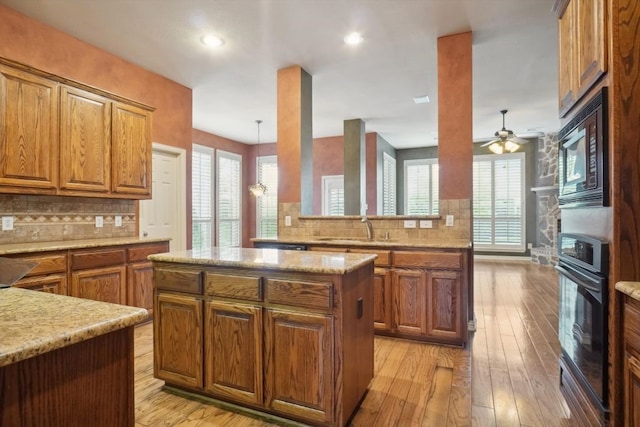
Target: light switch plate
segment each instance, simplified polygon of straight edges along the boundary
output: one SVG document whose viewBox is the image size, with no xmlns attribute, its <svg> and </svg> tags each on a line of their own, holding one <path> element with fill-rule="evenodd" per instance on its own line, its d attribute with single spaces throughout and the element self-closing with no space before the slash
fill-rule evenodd
<svg viewBox="0 0 640 427">
<path fill-rule="evenodd" d="M 14 218 L 13 216 L 3 216 L 2 219 L 2 231 L 9 231 L 13 230 L 13 226 Z"/>
<path fill-rule="evenodd" d="M 121 227 L 122 225 L 122 216 L 120 215 L 116 215 L 115 218 L 115 227 Z"/>
<path fill-rule="evenodd" d="M 95 219 L 95 224 L 96 228 L 102 228 L 103 226 L 103 216 L 96 216 Z"/>
<path fill-rule="evenodd" d="M 414 220 L 404 220 L 404 228 L 416 228 L 416 221 Z"/>
<path fill-rule="evenodd" d="M 432 228 L 433 226 L 433 224 L 431 220 L 420 220 L 419 226 L 421 227 L 419 228 Z"/>
<path fill-rule="evenodd" d="M 291 216 L 285 216 L 285 226 L 291 226 Z"/>
<path fill-rule="evenodd" d="M 450 227 L 454 226 L 454 216 L 452 215 L 446 215 L 446 226 Z"/>
</svg>

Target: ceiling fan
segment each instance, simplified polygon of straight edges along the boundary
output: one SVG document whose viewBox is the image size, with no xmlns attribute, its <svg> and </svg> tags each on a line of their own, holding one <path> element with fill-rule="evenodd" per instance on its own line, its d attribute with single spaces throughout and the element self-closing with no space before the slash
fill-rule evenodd
<svg viewBox="0 0 640 427">
<path fill-rule="evenodd" d="M 517 137 L 512 131 L 505 128 L 505 115 L 509 111 L 505 109 L 500 111 L 502 115 L 503 125 L 501 130 L 495 132 L 496 139 L 494 139 L 482 145 L 482 147 L 488 147 L 494 154 L 501 154 L 505 152 L 516 152 L 521 144 L 529 142 L 525 139 Z"/>
</svg>

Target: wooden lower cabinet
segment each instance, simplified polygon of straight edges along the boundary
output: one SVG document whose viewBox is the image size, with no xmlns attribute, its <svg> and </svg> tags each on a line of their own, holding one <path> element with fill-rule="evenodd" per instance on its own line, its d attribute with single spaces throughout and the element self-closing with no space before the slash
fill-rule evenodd
<svg viewBox="0 0 640 427">
<path fill-rule="evenodd" d="M 427 334 L 432 337 L 437 338 L 455 340 L 461 339 L 462 327 L 463 329 L 462 320 L 461 275 L 460 271 L 435 270 L 427 272 L 426 278 L 427 304 L 426 312 L 427 322 Z"/>
<path fill-rule="evenodd" d="M 154 335 L 154 373 L 156 377 L 171 383 L 199 389 L 203 389 L 203 303 L 202 299 L 191 296 L 167 294 L 159 294 L 155 300 Z"/>
<path fill-rule="evenodd" d="M 206 301 L 205 306 L 205 325 L 204 329 L 205 343 L 205 389 L 214 395 L 253 405 L 263 405 L 263 344 L 262 307 L 253 305 L 216 301 Z"/>
<path fill-rule="evenodd" d="M 139 307 L 147 309 L 151 317 L 153 314 L 153 264 L 150 262 L 139 262 L 127 266 L 127 305 Z"/>
<path fill-rule="evenodd" d="M 375 268 L 374 273 L 373 294 L 374 306 L 373 310 L 374 328 L 377 330 L 391 330 L 392 326 L 391 321 L 392 316 L 391 291 L 391 275 L 389 270 L 385 268 Z"/>
<path fill-rule="evenodd" d="M 398 269 L 393 271 L 393 288 L 392 293 L 393 315 L 393 329 L 401 333 L 413 335 L 423 335 L 427 333 L 427 314 L 426 316 L 427 305 L 426 272 L 421 270 L 404 270 Z"/>
<path fill-rule="evenodd" d="M 332 346 L 333 340 L 332 317 L 328 315 L 305 314 L 274 309 L 268 309 L 266 313 L 265 348 L 266 373 L 265 390 L 266 406 L 274 411 L 318 422 L 330 422 L 333 418 L 333 391 L 332 387 L 333 369 Z"/>
<path fill-rule="evenodd" d="M 75 271 L 72 273 L 71 288 L 70 296 L 120 304 L 126 304 L 126 291 L 125 287 L 126 281 L 126 266 L 117 266 Z"/>
<path fill-rule="evenodd" d="M 14 285 L 16 287 L 45 292 L 63 295 L 67 295 L 67 276 L 64 274 L 57 274 L 48 276 L 32 277 L 23 279 Z"/>
<path fill-rule="evenodd" d="M 625 402 L 625 426 L 629 427 L 640 426 L 640 361 L 636 356 L 627 354 L 624 368 L 625 372 L 625 391 L 626 397 Z"/>
</svg>

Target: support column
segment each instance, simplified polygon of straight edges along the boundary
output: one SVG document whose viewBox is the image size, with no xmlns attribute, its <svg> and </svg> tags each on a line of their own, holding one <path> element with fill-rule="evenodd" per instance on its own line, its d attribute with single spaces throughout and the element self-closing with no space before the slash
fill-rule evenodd
<svg viewBox="0 0 640 427">
<path fill-rule="evenodd" d="M 301 214 L 312 214 L 313 189 L 312 176 L 313 165 L 312 152 L 312 83 L 311 76 L 298 65 L 278 70 L 277 79 L 277 152 L 279 169 L 278 192 L 278 203 L 301 203 Z"/>
<path fill-rule="evenodd" d="M 366 212 L 363 205 L 366 204 L 366 168 L 365 123 L 361 119 L 344 120 L 344 215 L 360 215 Z"/>
<path fill-rule="evenodd" d="M 437 44 L 438 48 L 438 152 L 440 192 L 440 199 L 472 199 L 472 163 L 473 159 L 472 104 L 472 32 L 467 32 L 459 34 L 438 38 Z"/>
</svg>

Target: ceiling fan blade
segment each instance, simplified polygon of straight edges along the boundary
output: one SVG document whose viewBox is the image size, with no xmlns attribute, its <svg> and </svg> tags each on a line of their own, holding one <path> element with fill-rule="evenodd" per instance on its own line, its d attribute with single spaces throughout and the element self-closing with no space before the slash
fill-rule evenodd
<svg viewBox="0 0 640 427">
<path fill-rule="evenodd" d="M 508 139 L 511 141 L 520 144 L 524 144 L 529 142 L 529 140 L 527 139 L 521 138 L 514 135 L 510 138 Z"/>
<path fill-rule="evenodd" d="M 496 142 L 500 142 L 502 140 L 499 138 L 497 139 L 495 139 L 485 143 L 480 146 L 482 147 L 486 147 Z"/>
</svg>

